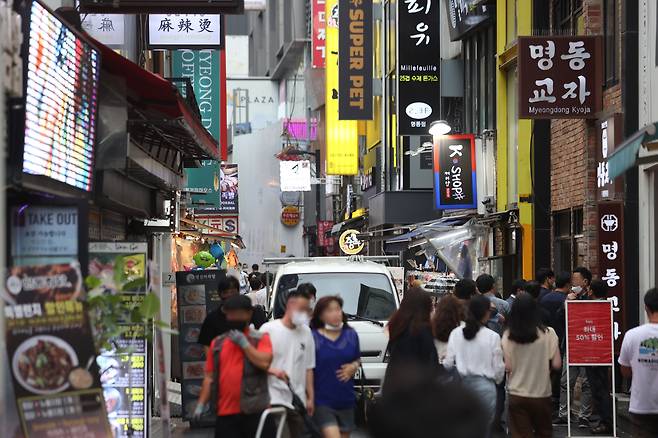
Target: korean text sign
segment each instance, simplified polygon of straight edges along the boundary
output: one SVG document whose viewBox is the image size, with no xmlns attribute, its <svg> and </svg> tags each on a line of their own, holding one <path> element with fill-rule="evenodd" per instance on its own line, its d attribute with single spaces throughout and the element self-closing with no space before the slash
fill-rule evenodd
<svg viewBox="0 0 658 438">
<path fill-rule="evenodd" d="M 613 359 L 612 309 L 610 301 L 575 301 L 567 300 L 566 305 L 567 329 L 567 352 L 569 365 L 612 365 Z"/>
<path fill-rule="evenodd" d="M 607 283 L 608 289 L 608 295 L 613 307 L 614 323 L 613 327 L 617 351 L 620 347 L 625 324 L 624 312 L 625 292 L 625 271 L 623 231 L 624 227 L 623 206 L 622 202 L 601 202 L 598 206 L 598 256 L 601 280 Z"/>
<path fill-rule="evenodd" d="M 601 38 L 596 36 L 551 36 L 549 37 L 519 37 L 518 50 L 519 82 L 519 118 L 551 119 L 556 118 L 596 118 L 596 113 L 602 109 L 602 73 Z"/>
<path fill-rule="evenodd" d="M 456 209 L 477 208 L 476 159 L 474 134 L 454 135 L 442 136 L 435 139 L 433 156 L 434 166 L 434 193 L 436 209 Z"/>
<path fill-rule="evenodd" d="M 325 42 L 326 40 L 326 21 L 325 0 L 313 0 L 312 5 L 313 22 L 312 37 L 312 68 L 325 68 L 326 48 Z"/>
<path fill-rule="evenodd" d="M 440 5 L 438 1 L 426 0 L 398 1 L 398 135 L 427 135 L 431 121 L 440 119 L 440 85 L 439 80 L 440 70 L 439 9 Z"/>
<path fill-rule="evenodd" d="M 372 0 L 340 0 L 339 5 L 339 116 L 340 120 L 372 120 L 373 80 L 373 42 L 372 21 L 373 9 Z"/>
</svg>

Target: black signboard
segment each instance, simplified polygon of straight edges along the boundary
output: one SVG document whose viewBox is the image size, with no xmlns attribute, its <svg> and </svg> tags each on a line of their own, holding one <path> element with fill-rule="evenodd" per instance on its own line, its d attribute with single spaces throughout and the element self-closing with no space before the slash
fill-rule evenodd
<svg viewBox="0 0 658 438">
<path fill-rule="evenodd" d="M 436 209 L 464 209 L 477 208 L 476 160 L 474 134 L 452 135 L 442 136 L 434 141 L 434 192 Z"/>
<path fill-rule="evenodd" d="M 80 268 L 77 262 L 70 264 L 14 267 L 10 269 L 5 291 L 5 308 L 7 349 L 20 422 L 25 438 L 45 438 L 54 437 L 81 438 L 110 435 L 110 429 L 105 410 L 98 369 L 94 361 L 96 353 L 86 307 L 79 299 L 82 292 Z"/>
<path fill-rule="evenodd" d="M 420 0 L 416 1 L 398 1 L 398 135 L 427 135 L 430 124 L 433 120 L 440 120 L 440 92 L 439 79 L 440 73 L 439 6 L 438 2 L 430 0 Z"/>
<path fill-rule="evenodd" d="M 372 120 L 373 78 L 373 63 L 372 0 L 355 1 L 351 0 L 340 0 L 339 5 L 339 120 Z"/>
<path fill-rule="evenodd" d="M 491 19 L 494 14 L 494 10 L 490 0 L 445 0 L 446 11 L 448 18 L 450 37 L 451 41 L 456 41 L 461 39 L 477 27 Z"/>
<path fill-rule="evenodd" d="M 204 347 L 197 342 L 203 321 L 209 313 L 217 309 L 220 303 L 218 288 L 220 281 L 226 277 L 225 271 L 219 270 L 200 270 L 192 271 L 176 272 L 176 278 L 179 330 L 179 343 L 182 374 L 182 381 L 181 385 L 183 417 L 190 420 L 195 409 L 204 376 L 205 358 Z M 204 414 L 200 424 L 214 424 L 215 414 L 209 411 Z"/>
<path fill-rule="evenodd" d="M 136 13 L 146 14 L 163 13 L 177 13 L 184 14 L 192 12 L 198 14 L 208 13 L 237 14 L 242 14 L 244 11 L 244 0 L 215 0 L 211 1 L 193 0 L 79 0 L 80 11 L 86 13 L 111 13 L 115 14 Z"/>
</svg>

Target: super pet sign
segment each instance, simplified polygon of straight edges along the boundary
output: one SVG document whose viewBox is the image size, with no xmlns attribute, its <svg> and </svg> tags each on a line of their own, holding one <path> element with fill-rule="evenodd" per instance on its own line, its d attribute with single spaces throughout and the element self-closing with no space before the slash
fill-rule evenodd
<svg viewBox="0 0 658 438">
<path fill-rule="evenodd" d="M 81 0 L 79 4 L 82 12 L 123 13 L 208 13 L 241 14 L 244 12 L 244 0 L 213 0 L 209 1 L 187 0 L 178 0 L 174 1 L 170 0 Z"/>
</svg>

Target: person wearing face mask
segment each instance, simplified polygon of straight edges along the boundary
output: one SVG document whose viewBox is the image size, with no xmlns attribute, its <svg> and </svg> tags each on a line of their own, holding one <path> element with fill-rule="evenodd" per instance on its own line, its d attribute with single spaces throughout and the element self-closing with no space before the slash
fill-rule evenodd
<svg viewBox="0 0 658 438">
<path fill-rule="evenodd" d="M 572 274 L 572 281 L 571 294 L 569 294 L 568 299 L 588 299 L 590 293 L 590 285 L 592 281 L 592 274 L 590 270 L 584 267 L 580 266 L 580 267 L 575 268 Z"/>
<path fill-rule="evenodd" d="M 310 307 L 311 311 L 309 314 L 309 318 L 312 317 L 313 309 L 315 308 L 317 295 L 317 291 L 315 287 L 312 283 L 302 283 L 297 286 L 297 290 L 305 292 L 309 295 L 310 299 Z"/>
<path fill-rule="evenodd" d="M 299 288 L 288 293 L 285 312 L 282 318 L 268 322 L 261 327 L 261 331 L 270 334 L 273 350 L 273 358 L 272 363 L 268 371 L 270 375 L 268 381 L 272 406 L 283 406 L 288 410 L 284 436 L 294 438 L 302 437 L 304 432 L 304 419 L 293 407 L 290 387 L 305 404 L 308 414 L 312 416 L 314 412 L 314 389 L 315 347 L 313 336 L 309 327 L 310 299 L 309 293 Z"/>
<path fill-rule="evenodd" d="M 215 338 L 210 345 L 210 353 L 206 357 L 205 376 L 200 395 L 193 416 L 198 421 L 206 412 L 212 397 L 217 416 L 214 436 L 225 438 L 251 438 L 255 436 L 262 412 L 269 407 L 270 400 L 267 381 L 267 373 L 273 357 L 272 346 L 269 335 L 249 329 L 248 325 L 252 317 L 253 309 L 251 302 L 248 297 L 237 295 L 226 300 L 223 306 L 228 332 Z M 272 431 L 272 425 L 267 425 L 268 434 Z"/>
<path fill-rule="evenodd" d="M 360 349 L 358 336 L 355 330 L 348 326 L 343 311 L 343 300 L 338 296 L 327 296 L 320 299 L 315 306 L 311 323 L 312 331 L 315 343 L 316 365 L 314 374 L 315 398 L 316 411 L 313 418 L 322 432 L 324 438 L 348 438 L 350 434 L 355 428 L 354 412 L 356 404 L 354 388 L 354 377 L 360 366 Z"/>
</svg>

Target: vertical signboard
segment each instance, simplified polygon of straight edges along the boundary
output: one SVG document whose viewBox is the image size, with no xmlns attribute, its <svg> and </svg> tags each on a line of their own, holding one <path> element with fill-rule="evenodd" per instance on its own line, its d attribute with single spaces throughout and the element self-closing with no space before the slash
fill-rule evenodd
<svg viewBox="0 0 658 438">
<path fill-rule="evenodd" d="M 398 63 L 397 67 L 398 79 L 398 94 L 397 107 L 398 135 L 427 135 L 431 121 L 440 119 L 440 88 L 439 84 L 440 68 L 440 54 L 439 3 L 431 0 L 419 0 L 415 1 L 398 1 Z"/>
<path fill-rule="evenodd" d="M 623 137 L 622 125 L 623 121 L 622 114 L 618 113 L 598 121 L 598 126 L 599 142 L 597 145 L 597 168 L 596 172 L 597 180 L 597 200 L 613 199 L 617 193 L 623 193 L 623 179 L 610 179 L 609 174 L 608 159 L 615 149 L 616 145 L 622 141 Z"/>
<path fill-rule="evenodd" d="M 372 0 L 339 0 L 339 120 L 372 120 L 373 82 L 373 36 L 372 21 L 373 9 Z"/>
<path fill-rule="evenodd" d="M 456 135 L 441 136 L 435 138 L 433 156 L 435 209 L 460 209 L 477 208 L 476 159 L 474 134 Z"/>
<path fill-rule="evenodd" d="M 147 352 L 146 326 L 143 322 L 121 321 L 122 333 L 112 342 L 119 347 L 117 351 L 104 351 L 97 359 L 100 370 L 106 407 L 114 438 L 149 438 L 148 428 L 150 415 L 148 391 L 148 370 L 149 356 Z M 98 280 L 103 293 L 119 294 L 127 309 L 138 307 L 143 303 L 147 287 L 146 272 L 147 246 L 146 242 L 90 242 L 89 247 L 89 274 Z"/>
<path fill-rule="evenodd" d="M 326 120 L 325 124 L 326 136 L 326 175 L 358 175 L 358 122 L 354 120 L 339 120 L 339 62 L 338 58 L 339 22 L 338 0 L 326 0 L 326 17 L 327 21 L 326 30 L 326 95 L 325 108 Z"/>
<path fill-rule="evenodd" d="M 202 124 L 216 140 L 220 140 L 220 56 L 219 51 L 207 49 L 205 50 L 175 50 L 172 55 L 172 77 L 177 78 L 189 78 L 192 84 L 201 117 Z M 181 86 L 180 90 L 183 96 L 187 98 L 185 87 Z"/>
<path fill-rule="evenodd" d="M 598 256 L 601 280 L 607 283 L 609 299 L 612 303 L 614 316 L 614 336 L 617 350 L 619 349 L 623 332 L 625 328 L 625 321 L 623 308 L 625 300 L 625 274 L 623 229 L 624 225 L 623 216 L 623 202 L 603 202 L 598 204 Z"/>
<path fill-rule="evenodd" d="M 326 48 L 325 44 L 326 38 L 326 21 L 325 0 L 312 0 L 312 13 L 313 17 L 312 32 L 312 68 L 325 68 Z"/>
<path fill-rule="evenodd" d="M 220 270 L 202 270 L 198 271 L 185 271 L 176 273 L 176 280 L 179 328 L 179 343 L 182 372 L 182 381 L 181 385 L 183 418 L 191 419 L 196 406 L 205 372 L 205 356 L 204 347 L 198 343 L 198 337 L 203 323 L 207 315 L 218 308 L 220 304 L 218 289 L 220 281 L 225 278 L 225 272 Z M 201 423 L 214 424 L 215 414 L 208 409 L 204 414 Z"/>
<path fill-rule="evenodd" d="M 8 367 L 11 373 L 19 418 L 24 438 L 42 438 L 57 437 L 78 438 L 109 436 L 110 430 L 105 409 L 98 369 L 94 364 L 96 352 L 87 310 L 81 300 L 83 280 L 78 262 L 67 264 L 12 267 L 9 272 L 4 289 L 7 355 L 9 359 Z"/>
<path fill-rule="evenodd" d="M 602 107 L 602 69 L 601 36 L 551 36 L 549 37 L 519 37 L 518 50 L 519 118 L 533 119 L 580 118 L 595 118 Z"/>
</svg>

